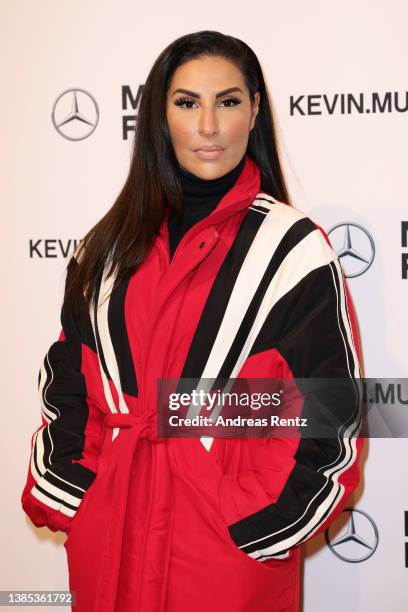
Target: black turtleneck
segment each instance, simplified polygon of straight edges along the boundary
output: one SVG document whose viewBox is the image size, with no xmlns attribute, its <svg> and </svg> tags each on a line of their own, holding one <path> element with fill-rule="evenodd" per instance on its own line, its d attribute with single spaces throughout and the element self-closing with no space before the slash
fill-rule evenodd
<svg viewBox="0 0 408 612">
<path fill-rule="evenodd" d="M 203 179 L 179 166 L 182 191 L 182 197 L 183 211 L 180 223 L 178 223 L 174 214 L 170 215 L 168 221 L 170 252 L 170 258 L 171 260 L 179 242 L 185 233 L 195 224 L 204 218 L 212 212 L 223 197 L 233 186 L 241 173 L 245 164 L 245 154 L 238 165 L 226 174 L 215 179 Z"/>
</svg>

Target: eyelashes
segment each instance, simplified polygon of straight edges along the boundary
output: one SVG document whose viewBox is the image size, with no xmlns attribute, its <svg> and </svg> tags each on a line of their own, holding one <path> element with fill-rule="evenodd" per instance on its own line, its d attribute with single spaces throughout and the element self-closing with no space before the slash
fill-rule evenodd
<svg viewBox="0 0 408 612">
<path fill-rule="evenodd" d="M 175 105 L 181 107 L 188 108 L 192 108 L 190 107 L 189 107 L 183 106 L 188 103 L 195 104 L 195 103 L 192 99 L 188 98 L 180 98 L 174 102 Z M 233 106 L 237 106 L 235 105 L 241 104 L 241 100 L 239 98 L 232 96 L 222 101 L 221 104 L 227 102 L 231 102 L 234 104 L 228 105 L 228 107 Z"/>
</svg>

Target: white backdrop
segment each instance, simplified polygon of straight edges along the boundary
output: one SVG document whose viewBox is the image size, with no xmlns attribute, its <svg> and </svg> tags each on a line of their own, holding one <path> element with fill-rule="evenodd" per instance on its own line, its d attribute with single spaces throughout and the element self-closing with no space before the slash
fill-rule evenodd
<svg viewBox="0 0 408 612">
<path fill-rule="evenodd" d="M 405 191 L 407 180 L 407 38 L 408 4 L 402 0 L 345 0 L 341 3 L 314 1 L 226 3 L 209 0 L 200 5 L 178 0 L 142 4 L 129 0 L 14 0 L 1 3 L 2 108 L 4 147 L 1 184 L 7 223 L 2 225 L 3 263 L 3 392 L 1 564 L 0 590 L 46 590 L 69 589 L 63 534 L 34 528 L 22 512 L 19 500 L 26 476 L 31 435 L 41 422 L 36 377 L 44 354 L 59 332 L 59 318 L 66 262 L 78 241 L 113 203 L 128 173 L 131 138 L 123 139 L 123 119 L 136 111 L 122 108 L 122 87 L 129 87 L 135 98 L 157 56 L 173 39 L 193 31 L 212 28 L 244 39 L 258 55 L 268 83 L 278 123 L 283 161 L 294 204 L 329 231 L 337 223 L 351 223 L 352 246 L 370 256 L 366 230 L 375 244 L 375 257 L 368 270 L 348 280 L 359 319 L 366 377 L 407 377 L 407 279 L 402 278 L 401 261 L 408 249 L 401 245 L 401 221 L 408 221 Z M 319 536 L 305 546 L 304 612 L 360 612 L 407 611 L 408 599 L 404 514 L 408 509 L 407 462 L 408 440 L 369 440 L 362 461 L 364 479 L 349 505 L 357 511 L 341 515 L 334 538 L 344 535 L 354 517 L 357 540 L 336 547 L 348 560 L 340 560 Z M 72 88 L 79 88 L 80 111 L 95 121 L 96 102 L 99 118 L 94 132 L 78 141 L 66 138 L 53 126 L 52 111 L 60 95 Z M 54 110 L 59 119 L 70 112 L 72 94 L 64 94 Z M 364 111 L 346 110 L 349 96 L 362 97 Z M 376 550 L 366 561 L 350 563 L 367 550 L 358 537 Z M 72 138 L 81 135 L 76 121 L 61 130 Z M 339 249 L 346 225 L 329 235 Z M 341 259 L 347 273 L 357 262 L 348 256 Z M 375 97 L 390 104 L 381 111 L 375 104 Z M 291 114 L 291 101 L 301 98 L 294 110 Z"/>
</svg>

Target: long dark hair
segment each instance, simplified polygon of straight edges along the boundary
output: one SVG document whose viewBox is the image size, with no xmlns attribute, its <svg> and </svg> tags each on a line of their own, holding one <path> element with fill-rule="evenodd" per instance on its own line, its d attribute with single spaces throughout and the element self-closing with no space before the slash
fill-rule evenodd
<svg viewBox="0 0 408 612">
<path fill-rule="evenodd" d="M 261 181 L 261 190 L 280 200 L 290 204 L 278 154 L 271 103 L 260 64 L 255 54 L 247 44 L 237 38 L 215 31 L 205 30 L 181 36 L 164 49 L 155 61 L 143 87 L 128 176 L 122 190 L 111 208 L 83 238 L 76 254 L 78 263 L 71 271 L 67 279 L 65 299 L 67 303 L 82 304 L 88 308 L 95 302 L 96 287 L 104 268 L 108 265 L 107 276 L 116 271 L 114 288 L 128 274 L 133 273 L 143 260 L 150 249 L 167 212 L 179 212 L 182 208 L 181 191 L 177 161 L 172 144 L 166 118 L 166 98 L 172 75 L 179 66 L 193 59 L 205 56 L 221 57 L 231 61 L 241 70 L 252 101 L 257 90 L 260 94 L 260 104 L 254 127 L 250 132 L 247 153 L 260 169 Z"/>
</svg>

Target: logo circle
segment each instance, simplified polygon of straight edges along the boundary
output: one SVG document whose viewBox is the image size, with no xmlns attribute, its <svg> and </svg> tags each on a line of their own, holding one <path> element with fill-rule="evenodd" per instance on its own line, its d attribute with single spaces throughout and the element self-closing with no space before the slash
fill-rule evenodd
<svg viewBox="0 0 408 612">
<path fill-rule="evenodd" d="M 92 95 L 84 89 L 76 88 L 71 88 L 61 93 L 56 100 L 53 106 L 52 113 L 52 121 L 55 128 L 60 135 L 69 140 L 75 141 L 82 140 L 89 137 L 96 128 L 99 120 L 99 109 L 96 101 Z"/>
<path fill-rule="evenodd" d="M 327 545 L 333 554 L 343 561 L 350 563 L 357 563 L 365 561 L 373 555 L 377 548 L 379 540 L 379 534 L 377 526 L 371 517 L 363 511 L 355 508 L 345 508 L 342 513 L 349 512 L 350 516 L 346 528 L 346 532 L 338 536 L 333 541 L 330 537 L 330 531 L 332 524 L 325 532 L 325 537 Z"/>
<path fill-rule="evenodd" d="M 327 233 L 330 238 L 332 246 L 341 262 L 345 276 L 349 278 L 360 276 L 366 272 L 372 264 L 375 256 L 375 243 L 370 233 L 362 225 L 352 222 L 341 222 L 331 227 Z M 342 232 L 340 228 L 344 228 Z"/>
</svg>

